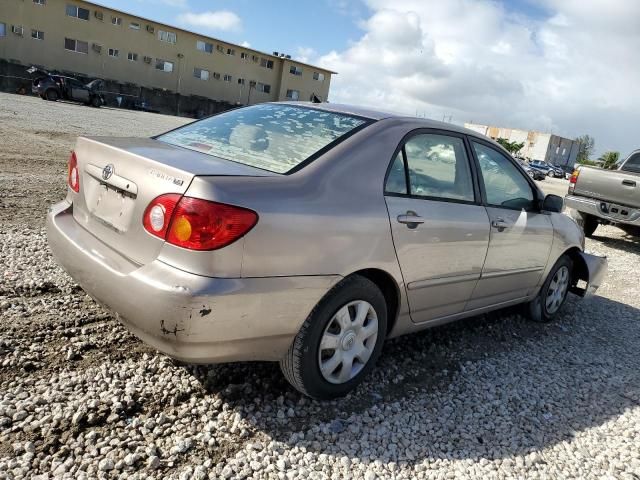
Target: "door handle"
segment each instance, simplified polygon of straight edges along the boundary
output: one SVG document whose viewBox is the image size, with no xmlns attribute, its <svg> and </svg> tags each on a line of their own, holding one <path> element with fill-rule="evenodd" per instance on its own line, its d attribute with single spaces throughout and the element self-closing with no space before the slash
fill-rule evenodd
<svg viewBox="0 0 640 480">
<path fill-rule="evenodd" d="M 508 225 L 503 219 L 499 218 L 497 219 L 496 219 L 491 222 L 491 226 L 496 229 L 500 232 L 504 231 L 508 226 Z"/>
<path fill-rule="evenodd" d="M 397 215 L 397 220 L 399 223 L 406 224 L 410 228 L 416 228 L 419 224 L 423 224 L 425 222 L 424 218 L 420 217 L 414 212 L 409 211 L 405 214 Z"/>
<path fill-rule="evenodd" d="M 625 179 L 625 180 L 622 181 L 622 184 L 626 186 L 630 186 L 634 187 L 636 186 L 636 182 L 634 181 Z"/>
</svg>

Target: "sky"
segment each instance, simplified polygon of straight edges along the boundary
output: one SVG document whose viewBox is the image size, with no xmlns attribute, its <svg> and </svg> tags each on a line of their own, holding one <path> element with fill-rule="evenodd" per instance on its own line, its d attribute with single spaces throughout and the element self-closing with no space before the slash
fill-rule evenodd
<svg viewBox="0 0 640 480">
<path fill-rule="evenodd" d="M 329 101 L 355 104 L 462 124 L 469 121 L 513 128 L 540 130 L 572 138 L 586 133 L 595 137 L 596 156 L 608 150 L 620 151 L 623 156 L 640 145 L 640 0 L 323 0 L 274 1 L 239 0 L 98 0 L 99 3 L 270 53 L 276 51 L 339 72 L 332 78 Z"/>
</svg>

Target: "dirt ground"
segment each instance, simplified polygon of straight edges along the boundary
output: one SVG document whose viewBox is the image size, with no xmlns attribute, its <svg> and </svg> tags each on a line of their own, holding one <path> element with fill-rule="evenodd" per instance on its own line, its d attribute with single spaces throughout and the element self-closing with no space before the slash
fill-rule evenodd
<svg viewBox="0 0 640 480">
<path fill-rule="evenodd" d="M 77 136 L 151 136 L 192 121 L 184 118 L 147 113 L 105 108 L 89 108 L 79 104 L 60 102 L 44 104 L 40 98 L 0 93 L 0 188 L 2 192 L 0 199 L 0 224 L 17 226 L 26 225 L 33 227 L 42 226 L 48 206 L 64 197 L 66 190 L 65 178 L 68 158 Z"/>
</svg>

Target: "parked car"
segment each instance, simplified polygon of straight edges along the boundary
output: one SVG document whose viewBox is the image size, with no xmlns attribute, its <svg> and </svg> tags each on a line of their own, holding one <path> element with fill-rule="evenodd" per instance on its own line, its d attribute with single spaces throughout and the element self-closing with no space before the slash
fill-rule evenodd
<svg viewBox="0 0 640 480">
<path fill-rule="evenodd" d="M 565 172 L 563 168 L 559 166 L 551 164 L 549 164 L 550 166 L 553 170 L 553 177 L 556 178 L 565 178 Z"/>
<path fill-rule="evenodd" d="M 546 162 L 541 160 L 532 160 L 529 164 L 530 167 L 538 170 L 542 172 L 547 176 L 555 176 L 556 174 L 554 167 Z"/>
<path fill-rule="evenodd" d="M 571 175 L 566 203 L 573 211 L 575 219 L 582 227 L 586 236 L 591 237 L 600 224 L 609 224 L 616 225 L 630 234 L 640 236 L 640 150 L 636 150 L 630 154 L 617 170 L 606 170 L 594 167 L 582 166 Z"/>
<path fill-rule="evenodd" d="M 528 175 L 535 180 L 543 180 L 546 178 L 546 174 L 544 173 L 540 170 L 530 167 L 525 161 L 517 159 L 518 162 Z"/>
<path fill-rule="evenodd" d="M 385 339 L 520 303 L 533 320 L 548 321 L 558 314 L 569 291 L 582 295 L 596 290 L 606 270 L 606 259 L 584 253 L 584 233 L 569 217 L 562 214 L 562 197 L 546 195 L 504 149 L 484 136 L 450 124 L 397 116 L 343 105 L 284 102 L 259 104 L 222 113 L 152 138 L 79 137 L 69 161 L 67 198 L 51 208 L 47 219 L 49 243 L 60 264 L 94 298 L 114 312 L 132 332 L 157 349 L 183 361 L 201 363 L 255 360 L 279 361 L 284 375 L 296 389 L 314 398 L 331 398 L 348 393 L 372 370 Z"/>
<path fill-rule="evenodd" d="M 40 74 L 32 81 L 32 92 L 43 99 L 52 101 L 56 101 L 61 99 L 78 102 L 97 107 L 104 105 L 105 101 L 104 97 L 100 91 L 103 87 L 104 83 L 102 79 L 96 79 L 86 84 L 75 78 L 63 75 L 53 74 L 38 70 L 33 67 L 28 70 L 29 74 L 37 72 Z"/>
</svg>

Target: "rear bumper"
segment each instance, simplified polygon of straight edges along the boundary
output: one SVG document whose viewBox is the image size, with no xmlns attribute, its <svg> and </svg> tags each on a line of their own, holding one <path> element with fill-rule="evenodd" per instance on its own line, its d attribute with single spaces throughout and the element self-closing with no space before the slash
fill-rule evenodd
<svg viewBox="0 0 640 480">
<path fill-rule="evenodd" d="M 340 280 L 340 276 L 310 276 L 255 278 L 213 278 L 187 273 L 157 260 L 142 266 L 133 263 L 110 248 L 80 226 L 73 218 L 71 205 L 65 201 L 52 206 L 47 218 L 47 235 L 50 246 L 59 263 L 87 293 L 108 309 L 116 313 L 120 321 L 133 333 L 148 344 L 172 357 L 188 362 L 202 363 L 255 360 L 279 360 L 284 355 L 308 314 L 327 291 Z"/>
<path fill-rule="evenodd" d="M 565 205 L 570 208 L 608 221 L 612 223 L 618 223 L 630 225 L 640 226 L 640 209 L 636 209 L 590 198 L 574 195 L 567 195 L 565 198 Z M 628 215 L 622 215 L 621 211 L 626 211 Z M 611 210 L 616 208 L 617 212 Z"/>
</svg>

